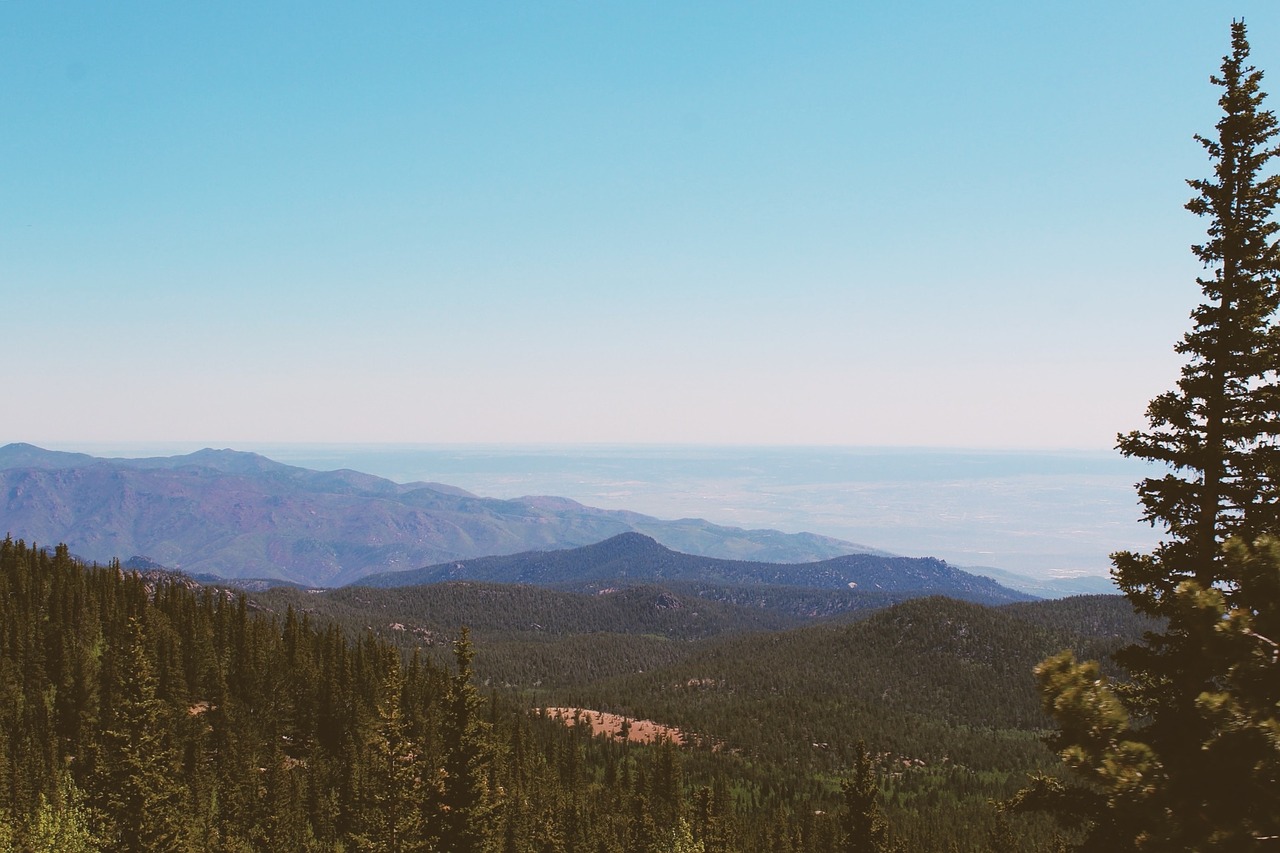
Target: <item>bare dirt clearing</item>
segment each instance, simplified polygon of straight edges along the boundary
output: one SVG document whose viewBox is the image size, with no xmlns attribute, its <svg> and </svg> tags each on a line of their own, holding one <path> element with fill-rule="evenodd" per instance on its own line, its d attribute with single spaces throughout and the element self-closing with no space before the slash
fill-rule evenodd
<svg viewBox="0 0 1280 853">
<path fill-rule="evenodd" d="M 543 710 L 547 716 L 563 721 L 567 726 L 589 724 L 593 735 L 606 735 L 612 738 L 619 738 L 626 730 L 626 739 L 631 742 L 642 743 L 654 743 L 665 739 L 677 745 L 685 745 L 687 736 L 680 730 L 648 720 L 635 720 L 615 714 L 579 708 L 551 707 Z"/>
</svg>

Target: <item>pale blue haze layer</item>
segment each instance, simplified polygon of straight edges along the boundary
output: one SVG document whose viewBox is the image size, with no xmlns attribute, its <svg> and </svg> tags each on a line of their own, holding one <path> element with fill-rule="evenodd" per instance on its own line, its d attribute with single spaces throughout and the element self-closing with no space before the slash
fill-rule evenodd
<svg viewBox="0 0 1280 853">
<path fill-rule="evenodd" d="M 597 507 L 632 510 L 663 518 L 698 517 L 729 525 L 820 533 L 908 556 L 937 556 L 962 567 L 987 566 L 1039 577 L 1079 573 L 1105 576 L 1113 550 L 1150 548 L 1157 535 L 1140 521 L 1133 484 L 1147 473 L 1147 467 L 1112 453 L 829 448 L 654 446 L 493 446 L 245 445 L 234 449 L 253 450 L 281 462 L 319 470 L 350 468 L 401 482 L 428 481 L 458 486 L 484 496 L 558 495 Z M 190 445 L 81 445 L 61 447 L 107 456 L 171 455 L 199 449 Z"/>
</svg>

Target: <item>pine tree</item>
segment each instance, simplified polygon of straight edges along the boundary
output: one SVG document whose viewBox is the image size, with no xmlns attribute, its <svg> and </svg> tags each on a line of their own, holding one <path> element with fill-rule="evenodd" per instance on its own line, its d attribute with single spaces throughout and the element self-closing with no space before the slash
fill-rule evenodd
<svg viewBox="0 0 1280 853">
<path fill-rule="evenodd" d="M 684 818 L 680 818 L 670 831 L 664 849 L 670 853 L 706 853 L 706 848 L 702 841 L 694 839 L 690 825 Z"/>
<path fill-rule="evenodd" d="M 167 709 L 156 696 L 156 681 L 141 622 L 137 617 L 130 617 L 127 624 L 126 641 L 117 663 L 120 682 L 119 700 L 107 720 L 98 770 L 97 787 L 105 815 L 114 825 L 113 849 L 125 851 L 183 850 L 186 846 L 182 791 L 175 782 L 179 765 L 170 740 L 171 727 Z"/>
<path fill-rule="evenodd" d="M 676 747 L 669 738 L 663 738 L 657 746 L 653 759 L 652 775 L 650 781 L 650 799 L 653 816 L 658 825 L 668 827 L 675 827 L 681 817 L 682 790 L 680 757 Z"/>
<path fill-rule="evenodd" d="M 1168 537 L 1150 554 L 1116 553 L 1114 578 L 1138 611 L 1164 620 L 1167 628 L 1116 656 L 1130 676 L 1126 684 L 1111 686 L 1093 664 L 1080 664 L 1067 652 L 1036 668 L 1045 706 L 1061 726 L 1055 742 L 1063 759 L 1087 781 L 1075 789 L 1042 777 L 1018 798 L 1019 805 L 1049 804 L 1059 814 L 1083 819 L 1090 827 L 1086 850 L 1250 850 L 1263 838 L 1280 837 L 1280 726 L 1276 720 L 1280 689 L 1280 646 L 1276 645 L 1280 550 L 1271 534 L 1280 534 L 1280 334 L 1275 317 L 1280 298 L 1280 259 L 1273 216 L 1280 194 L 1280 177 L 1263 175 L 1276 150 L 1277 118 L 1262 106 L 1261 72 L 1248 65 L 1249 47 L 1243 22 L 1232 23 L 1232 48 L 1212 82 L 1222 88 L 1216 138 L 1197 137 L 1214 164 L 1213 178 L 1189 181 L 1196 194 L 1186 208 L 1210 219 L 1207 241 L 1192 250 L 1212 273 L 1198 279 L 1205 301 L 1192 313 L 1193 327 L 1176 349 L 1188 358 L 1176 390 L 1155 398 L 1148 407 L 1149 430 L 1120 436 L 1122 454 L 1168 465 L 1170 473 L 1138 484 L 1146 519 L 1164 527 Z"/>
<path fill-rule="evenodd" d="M 1280 457 L 1273 440 L 1280 435 L 1280 390 L 1277 386 L 1277 334 L 1273 320 L 1280 298 L 1277 286 L 1279 256 L 1274 237 L 1280 226 L 1271 219 L 1280 196 L 1280 177 L 1262 175 L 1277 150 L 1272 141 L 1278 132 L 1274 113 L 1262 108 L 1261 71 L 1247 65 L 1249 48 L 1243 21 L 1232 25 L 1232 51 L 1211 81 L 1224 89 L 1219 101 L 1223 111 L 1215 140 L 1196 135 L 1214 163 L 1213 178 L 1187 181 L 1197 194 L 1185 205 L 1193 214 L 1210 217 L 1206 242 L 1193 247 L 1194 254 L 1213 273 L 1197 278 L 1205 300 L 1192 313 L 1193 327 L 1175 349 L 1188 358 L 1176 389 L 1152 400 L 1148 408 L 1149 432 L 1134 431 L 1119 437 L 1118 448 L 1124 455 L 1166 464 L 1171 472 L 1138 484 L 1146 520 L 1165 527 L 1169 535 L 1148 565 L 1128 553 L 1117 562 L 1121 581 L 1156 608 L 1181 579 L 1191 578 L 1205 588 L 1222 579 L 1221 543 L 1234 534 L 1249 540 L 1275 527 L 1280 514 L 1274 477 Z"/>
<path fill-rule="evenodd" d="M 856 746 L 851 776 L 842 783 L 842 809 L 840 814 L 841 840 L 838 849 L 842 853 L 879 853 L 890 849 L 888 836 L 889 826 L 879 806 L 879 786 L 870 755 L 861 741 Z"/>
<path fill-rule="evenodd" d="M 401 709 L 403 681 L 397 662 L 392 658 L 377 707 L 378 719 L 371 748 L 371 765 L 368 772 L 372 804 L 366 819 L 365 847 L 395 853 L 405 853 L 424 849 L 426 844 L 422 808 L 424 785 L 422 769 L 421 746 L 410 739 Z"/>
<path fill-rule="evenodd" d="M 33 853 L 96 853 L 103 848 L 92 827 L 94 822 L 92 812 L 85 804 L 83 794 L 75 785 L 69 774 L 63 773 L 55 797 L 51 800 L 41 796 L 40 805 L 29 832 L 26 847 Z M 0 850 L 5 849 L 0 841 Z"/>
<path fill-rule="evenodd" d="M 495 804 L 488 787 L 488 767 L 494 756 L 488 724 L 480 719 L 479 708 L 481 701 L 473 684 L 471 662 L 475 654 L 465 627 L 454 649 L 457 670 L 450 683 L 442 737 L 445 751 L 440 793 L 437 799 L 437 820 L 432 823 L 439 830 L 438 849 L 444 853 L 479 853 L 490 837 Z"/>
</svg>

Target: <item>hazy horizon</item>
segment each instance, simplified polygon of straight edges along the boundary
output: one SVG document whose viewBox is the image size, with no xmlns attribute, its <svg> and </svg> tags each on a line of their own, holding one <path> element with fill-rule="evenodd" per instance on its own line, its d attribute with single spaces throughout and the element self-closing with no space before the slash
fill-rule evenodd
<svg viewBox="0 0 1280 853">
<path fill-rule="evenodd" d="M 7 119 L 0 169 L 0 294 L 11 317 L 0 371 L 9 401 L 0 439 L 51 446 L 290 447 L 295 461 L 321 445 L 408 473 L 429 457 L 452 484 L 501 497 L 517 487 L 660 515 L 696 513 L 714 521 L 820 532 L 890 550 L 1025 571 L 1105 571 L 1108 551 L 1154 540 L 1139 523 L 1128 462 L 1061 471 L 1054 461 L 1109 453 L 1116 433 L 1142 427 L 1147 402 L 1175 385 L 1182 359 L 1173 351 L 1200 296 L 1193 253 L 1207 223 L 1184 210 L 1192 180 L 1212 169 L 1194 134 L 1211 134 L 1220 114 L 1212 76 L 1229 47 L 1231 19 L 1244 16 L 1265 91 L 1280 82 L 1280 4 L 1265 2 L 1043 5 L 1008 2 L 857 4 L 378 4 L 163 6 L 126 1 L 109 5 L 0 3 L 0 106 Z M 922 453 L 1011 452 L 1042 468 L 913 480 L 909 471 L 851 469 L 840 448 L 909 448 L 885 458 L 914 471 Z M 765 447 L 845 466 L 842 480 L 751 470 L 733 455 Z M 493 470 L 475 470 L 483 452 L 449 466 L 434 447 L 503 447 Z M 683 446 L 714 459 L 700 476 L 661 458 Z M 419 448 L 409 462 L 357 451 L 363 445 Z M 584 447 L 622 450 L 609 463 L 581 456 Z"/>
<path fill-rule="evenodd" d="M 349 468 L 400 482 L 435 481 L 497 499 L 552 494 L 606 509 L 623 509 L 663 518 L 697 517 L 725 525 L 823 534 L 907 556 L 935 556 L 959 566 L 997 568 L 1038 577 L 1078 573 L 1105 576 L 1111 551 L 1150 548 L 1157 533 L 1141 521 L 1133 483 L 1150 471 L 1144 463 L 1124 459 L 1112 451 L 1049 451 L 860 447 L 740 447 L 677 445 L 499 445 L 237 444 L 230 449 L 259 453 L 282 463 L 320 470 Z M 220 443 L 83 443 L 45 443 L 44 448 L 122 457 L 184 454 Z"/>
</svg>

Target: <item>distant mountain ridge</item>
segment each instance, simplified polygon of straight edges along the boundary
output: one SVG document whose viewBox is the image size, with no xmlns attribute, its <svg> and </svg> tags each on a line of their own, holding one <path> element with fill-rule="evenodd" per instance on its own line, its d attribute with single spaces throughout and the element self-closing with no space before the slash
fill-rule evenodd
<svg viewBox="0 0 1280 853">
<path fill-rule="evenodd" d="M 722 559 L 678 553 L 639 533 L 627 532 L 595 544 L 568 550 L 540 551 L 451 562 L 415 570 L 370 575 L 360 580 L 361 586 L 398 587 L 463 580 L 578 589 L 596 589 L 605 584 L 650 584 L 686 582 L 733 587 L 770 586 L 892 594 L 901 598 L 941 595 L 988 605 L 1031 600 L 1035 597 L 1005 587 L 992 579 L 967 573 L 935 558 L 890 557 L 868 554 L 852 554 L 809 563 L 787 564 Z"/>
<path fill-rule="evenodd" d="M 1066 574 L 1053 577 L 1032 577 L 992 567 L 965 565 L 964 570 L 970 573 L 988 577 L 1002 584 L 1041 598 L 1061 598 L 1083 595 L 1117 595 L 1119 591 L 1113 580 L 1108 576 L 1085 574 Z"/>
<path fill-rule="evenodd" d="M 349 470 L 317 471 L 285 465 L 254 453 L 208 449 L 180 456 L 118 460 L 47 450 L 25 443 L 0 446 L 0 530 L 39 544 L 64 542 L 81 558 L 99 561 L 143 555 L 152 562 L 192 574 L 212 574 L 227 578 L 277 578 L 310 586 L 338 586 L 371 574 L 482 556 L 588 545 L 625 532 L 641 532 L 685 554 L 785 563 L 813 561 L 873 549 L 815 534 L 739 529 L 693 519 L 666 521 L 637 513 L 588 507 L 564 498 L 537 497 L 506 500 L 486 498 L 440 483 L 400 483 Z"/>
</svg>

